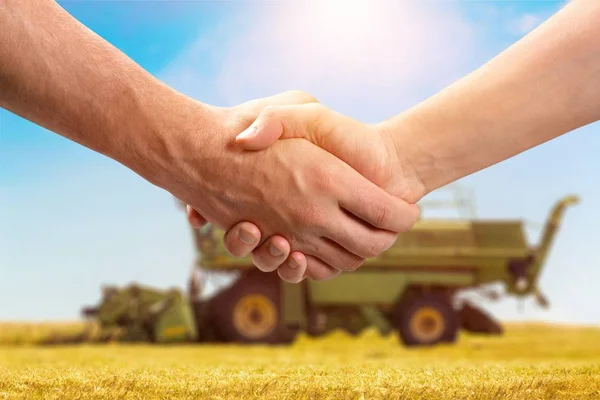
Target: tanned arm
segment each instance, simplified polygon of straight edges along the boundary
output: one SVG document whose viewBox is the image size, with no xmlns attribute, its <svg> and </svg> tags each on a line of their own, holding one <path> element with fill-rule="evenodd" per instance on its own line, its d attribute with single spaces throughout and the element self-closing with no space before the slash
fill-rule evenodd
<svg viewBox="0 0 600 400">
<path fill-rule="evenodd" d="M 161 119 L 168 112 L 176 112 L 177 103 L 167 104 L 166 99 L 178 98 L 176 92 L 162 84 L 124 54 L 73 18 L 53 0 L 5 0 L 0 3 L 0 24 L 2 31 L 0 38 L 0 106 L 54 132 L 123 163 L 142 168 L 152 154 L 169 154 L 168 143 L 164 140 Z M 201 122 L 208 117 L 200 114 L 196 122 Z M 149 143 L 160 149 L 148 150 Z M 156 157 L 157 164 L 162 162 Z"/>
<path fill-rule="evenodd" d="M 228 108 L 219 108 L 201 103 L 176 92 L 153 77 L 125 55 L 74 19 L 53 0 L 1 0 L 0 8 L 0 106 L 37 124 L 117 161 L 199 211 L 201 218 L 222 229 L 230 229 L 241 221 L 251 222 L 268 235 L 279 233 L 292 245 L 277 253 L 280 261 L 294 263 L 293 254 L 286 258 L 290 250 L 308 254 L 305 275 L 319 280 L 344 270 L 357 268 L 366 257 L 376 255 L 390 246 L 399 231 L 407 229 L 418 214 L 416 208 L 389 195 L 342 162 L 324 151 L 301 141 L 278 145 L 261 155 L 244 152 L 233 144 L 234 137 L 251 123 L 262 109 L 269 104 L 301 104 L 312 101 L 309 95 L 293 92 Z"/>
</svg>

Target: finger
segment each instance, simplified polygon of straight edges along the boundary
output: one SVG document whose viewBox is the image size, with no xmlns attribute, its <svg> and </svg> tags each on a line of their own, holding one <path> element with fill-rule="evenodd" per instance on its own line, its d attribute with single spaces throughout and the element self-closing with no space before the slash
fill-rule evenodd
<svg viewBox="0 0 600 400">
<path fill-rule="evenodd" d="M 318 103 L 309 103 L 311 104 L 297 105 L 269 106 L 264 109 L 250 126 L 236 137 L 235 141 L 247 150 L 261 150 L 267 148 L 279 139 L 304 138 L 340 158 L 355 150 L 357 146 L 364 143 L 365 130 L 368 126 L 331 110 Z"/>
<path fill-rule="evenodd" d="M 307 267 L 307 260 L 304 254 L 300 252 L 292 252 L 288 258 L 277 270 L 278 274 L 281 279 L 290 283 L 298 283 L 305 279 L 305 275 Z"/>
<path fill-rule="evenodd" d="M 275 95 L 262 98 L 251 101 L 254 105 L 255 104 L 259 111 L 263 109 L 268 106 L 283 106 L 288 105 L 299 104 L 318 103 L 318 101 L 315 97 L 304 91 L 300 90 L 288 90 Z"/>
<path fill-rule="evenodd" d="M 334 176 L 345 176 L 347 178 L 332 180 L 333 184 L 338 186 L 333 190 L 337 191 L 340 206 L 361 220 L 368 223 L 374 227 L 394 232 L 404 232 L 410 229 L 419 218 L 420 209 L 417 205 L 408 203 L 388 193 L 352 169 L 344 165 L 344 170 Z"/>
<path fill-rule="evenodd" d="M 252 252 L 252 256 L 253 264 L 260 270 L 264 272 L 270 272 L 276 270 L 288 258 L 290 251 L 290 244 L 283 236 L 275 235 L 266 240 L 262 245 Z"/>
<path fill-rule="evenodd" d="M 261 113 L 255 121 L 245 130 L 236 137 L 235 141 L 239 144 L 246 150 L 262 150 L 267 148 L 287 133 L 286 138 L 290 138 L 290 134 L 294 134 L 295 132 L 289 130 L 285 130 L 281 119 L 277 119 L 267 114 Z M 303 137 L 304 131 L 298 132 L 299 137 Z"/>
<path fill-rule="evenodd" d="M 311 103 L 318 103 L 317 99 L 305 92 L 297 90 L 290 90 L 276 95 L 264 98 L 252 100 L 244 103 L 239 107 L 246 111 L 246 118 L 248 125 L 255 121 L 258 115 L 266 108 L 273 106 L 301 105 Z"/>
<path fill-rule="evenodd" d="M 198 229 L 200 228 L 208 222 L 194 209 L 189 205 L 186 205 L 187 217 L 189 223 L 194 229 Z"/>
<path fill-rule="evenodd" d="M 306 255 L 307 262 L 307 266 L 305 274 L 305 277 L 312 279 L 316 281 L 320 281 L 327 280 L 339 275 L 342 272 L 328 265 L 318 258 L 310 255 Z"/>
<path fill-rule="evenodd" d="M 309 250 L 304 250 L 304 255 L 309 256 L 318 257 L 322 262 L 335 269 L 342 271 L 353 271 L 360 267 L 365 260 L 366 259 L 355 254 L 347 247 L 342 247 L 335 242 L 327 238 L 322 238 L 310 244 L 312 248 Z"/>
<path fill-rule="evenodd" d="M 224 243 L 225 247 L 230 254 L 236 257 L 245 257 L 253 251 L 259 243 L 261 238 L 261 232 L 257 226 L 249 222 L 242 222 L 235 225 L 227 231 L 224 237 Z"/>
<path fill-rule="evenodd" d="M 398 237 L 397 233 L 372 227 L 359 220 L 354 216 L 347 213 L 341 210 L 343 216 L 337 219 L 339 222 L 329 227 L 325 236 L 326 240 L 330 240 L 334 248 L 339 248 L 338 254 L 339 260 L 338 264 L 333 264 L 328 258 L 320 257 L 326 262 L 335 267 L 344 271 L 353 271 L 357 269 L 365 259 L 376 257 L 393 246 Z M 348 257 L 342 259 L 340 251 L 344 251 L 351 252 L 355 259 Z M 331 251 L 328 247 L 327 251 Z"/>
</svg>

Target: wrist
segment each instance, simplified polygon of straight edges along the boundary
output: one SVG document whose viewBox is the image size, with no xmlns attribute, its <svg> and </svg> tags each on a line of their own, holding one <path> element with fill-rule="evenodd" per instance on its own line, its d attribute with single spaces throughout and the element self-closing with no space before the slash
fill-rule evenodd
<svg viewBox="0 0 600 400">
<path fill-rule="evenodd" d="M 429 128 L 420 119 L 418 115 L 406 112 L 379 124 L 379 128 L 383 135 L 391 142 L 398 160 L 395 175 L 401 178 L 407 194 L 403 197 L 407 202 L 415 203 L 434 190 L 442 186 L 444 182 L 448 179 L 434 150 L 431 144 L 427 142 Z"/>
<path fill-rule="evenodd" d="M 158 82 L 154 82 L 137 91 L 133 103 L 132 111 L 122 118 L 131 122 L 121 124 L 122 129 L 116 137 L 118 142 L 112 146 L 113 151 L 109 156 L 131 169 L 150 182 L 166 189 L 177 179 L 183 164 L 191 157 L 201 160 L 208 147 L 207 139 L 214 123 L 213 108 L 193 100 Z M 195 149 L 191 155 L 190 149 Z"/>
</svg>

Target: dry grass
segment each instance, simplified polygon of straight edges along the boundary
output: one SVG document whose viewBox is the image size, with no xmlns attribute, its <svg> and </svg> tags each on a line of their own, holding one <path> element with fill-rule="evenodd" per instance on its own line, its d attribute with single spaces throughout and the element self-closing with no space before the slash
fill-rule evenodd
<svg viewBox="0 0 600 400">
<path fill-rule="evenodd" d="M 111 399 L 200 399 L 253 399 L 434 399 L 441 398 L 464 399 L 600 399 L 600 329 L 555 327 L 540 325 L 510 325 L 504 337 L 492 338 L 462 335 L 458 344 L 425 349 L 406 349 L 399 345 L 395 336 L 382 337 L 370 331 L 357 338 L 351 338 L 342 333 L 335 333 L 324 338 L 314 339 L 302 337 L 291 347 L 182 345 L 169 347 L 141 345 L 92 345 L 57 348 L 43 348 L 31 346 L 0 346 L 0 398 L 57 399 L 86 398 Z M 8 337 L 4 326 L 0 325 L 3 341 L 15 335 L 14 326 L 9 326 Z M 29 330 L 34 337 L 41 338 L 48 329 Z M 74 327 L 62 326 L 68 331 Z"/>
<path fill-rule="evenodd" d="M 75 335 L 83 331 L 88 325 L 83 322 L 48 322 L 40 323 L 18 322 L 0 322 L 0 345 L 25 345 L 39 342 L 54 336 L 68 336 Z"/>
</svg>

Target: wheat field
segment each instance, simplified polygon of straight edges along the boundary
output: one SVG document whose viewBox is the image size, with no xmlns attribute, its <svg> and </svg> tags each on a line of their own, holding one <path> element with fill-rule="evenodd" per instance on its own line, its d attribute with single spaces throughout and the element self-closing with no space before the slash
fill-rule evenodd
<svg viewBox="0 0 600 400">
<path fill-rule="evenodd" d="M 43 347 L 30 344 L 56 331 L 74 333 L 82 326 L 75 324 L 32 325 L 28 324 L 0 324 L 0 399 L 233 399 L 528 399 L 600 399 L 600 328 L 555 326 L 535 324 L 509 324 L 504 337 L 486 337 L 462 334 L 456 344 L 417 349 L 407 349 L 400 345 L 394 333 L 384 337 L 373 331 L 366 331 L 356 338 L 339 331 L 318 339 L 300 336 L 292 346 L 253 346 L 193 344 L 170 346 L 104 344 Z"/>
</svg>

